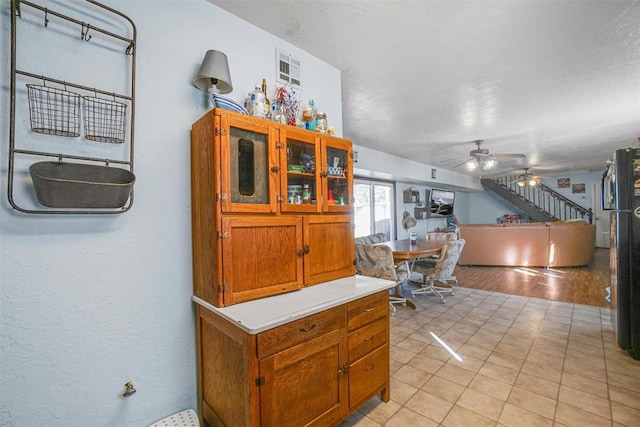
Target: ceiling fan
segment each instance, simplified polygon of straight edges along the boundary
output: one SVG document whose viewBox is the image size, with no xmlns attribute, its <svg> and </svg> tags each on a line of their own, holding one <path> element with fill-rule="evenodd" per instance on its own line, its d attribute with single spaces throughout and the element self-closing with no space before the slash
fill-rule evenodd
<svg viewBox="0 0 640 427">
<path fill-rule="evenodd" d="M 538 176 L 533 174 L 529 172 L 529 167 L 524 168 L 524 173 L 518 176 L 514 183 L 521 187 L 528 185 L 532 187 L 537 185 L 542 178 L 546 178 L 548 177 Z"/>
<path fill-rule="evenodd" d="M 523 158 L 527 155 L 519 153 L 492 153 L 487 149 L 480 147 L 484 140 L 477 140 L 472 142 L 476 144 L 477 148 L 469 152 L 469 158 L 453 166 L 455 168 L 466 164 L 468 170 L 473 171 L 477 169 L 485 170 L 489 170 L 497 165 L 495 158 Z M 451 159 L 449 160 L 444 160 L 443 162 L 453 161 L 459 159 Z"/>
</svg>

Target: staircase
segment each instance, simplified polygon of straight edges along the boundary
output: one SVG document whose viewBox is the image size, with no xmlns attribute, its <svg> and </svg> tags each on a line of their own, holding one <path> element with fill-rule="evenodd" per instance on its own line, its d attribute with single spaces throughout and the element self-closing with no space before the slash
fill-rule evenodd
<svg viewBox="0 0 640 427">
<path fill-rule="evenodd" d="M 539 183 L 535 186 L 526 185 L 522 187 L 516 182 L 518 178 L 516 175 L 512 177 L 500 177 L 492 179 L 482 179 L 481 183 L 485 190 L 492 191 L 499 195 L 525 213 L 531 217 L 535 222 L 548 222 L 560 220 L 565 221 L 575 219 L 587 219 L 589 223 L 592 223 L 593 213 L 591 209 L 586 209 L 565 197 L 544 184 Z"/>
</svg>

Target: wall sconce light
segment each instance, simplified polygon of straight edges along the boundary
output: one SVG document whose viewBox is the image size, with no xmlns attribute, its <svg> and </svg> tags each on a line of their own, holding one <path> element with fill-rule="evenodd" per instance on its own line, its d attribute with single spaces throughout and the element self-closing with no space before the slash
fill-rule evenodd
<svg viewBox="0 0 640 427">
<path fill-rule="evenodd" d="M 213 93 L 225 94 L 233 91 L 227 56 L 222 52 L 215 50 L 208 50 L 206 53 L 194 82 L 195 86 L 209 95 L 211 104 L 210 106 L 214 106 L 213 99 Z"/>
</svg>

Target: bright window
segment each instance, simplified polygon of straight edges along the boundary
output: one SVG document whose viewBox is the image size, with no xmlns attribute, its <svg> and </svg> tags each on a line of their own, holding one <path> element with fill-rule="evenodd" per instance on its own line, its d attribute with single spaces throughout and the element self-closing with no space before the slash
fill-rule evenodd
<svg viewBox="0 0 640 427">
<path fill-rule="evenodd" d="M 388 182 L 359 179 L 354 179 L 354 189 L 355 203 L 354 207 L 355 229 L 355 237 L 359 237 L 377 233 L 385 233 L 389 241 L 395 239 L 395 231 L 393 215 L 395 211 L 394 184 Z"/>
</svg>

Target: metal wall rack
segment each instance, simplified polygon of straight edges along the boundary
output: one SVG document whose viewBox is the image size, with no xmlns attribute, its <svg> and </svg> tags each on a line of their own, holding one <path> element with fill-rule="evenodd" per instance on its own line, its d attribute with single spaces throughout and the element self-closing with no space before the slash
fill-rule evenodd
<svg viewBox="0 0 640 427">
<path fill-rule="evenodd" d="M 8 199 L 13 208 L 24 213 L 41 214 L 113 214 L 127 212 L 133 205 L 133 190 L 124 206 L 116 208 L 66 208 L 62 209 L 50 208 L 27 208 L 19 206 L 14 197 L 14 188 L 16 160 L 16 155 L 52 157 L 61 162 L 64 158 L 75 161 L 100 163 L 108 166 L 112 164 L 125 165 L 133 174 L 134 158 L 135 91 L 136 53 L 136 39 L 137 31 L 134 23 L 129 17 L 114 9 L 93 0 L 84 0 L 89 4 L 97 7 L 96 11 L 106 12 L 108 16 L 113 15 L 117 18 L 119 24 L 123 18 L 131 28 L 131 37 L 124 36 L 47 8 L 33 2 L 21 0 L 12 0 L 11 27 L 12 34 L 11 51 L 11 79 L 10 136 L 8 176 Z M 67 153 L 22 149 L 16 147 L 16 79 L 17 75 L 38 80 L 45 84 L 48 82 L 73 88 L 97 95 L 99 94 L 127 102 L 130 108 L 128 113 L 129 123 L 128 142 L 124 137 L 122 141 L 128 144 L 128 154 L 118 158 L 109 158 L 78 155 Z M 129 57 L 130 71 L 129 94 L 120 94 L 70 82 L 50 76 L 40 75 L 16 68 L 17 60 L 17 26 L 19 21 L 27 11 L 43 14 L 43 31 L 47 31 L 50 16 L 54 16 L 66 22 L 80 26 L 80 35 L 79 39 L 83 42 L 90 42 L 93 34 L 99 33 L 124 43 L 123 53 Z"/>
</svg>

